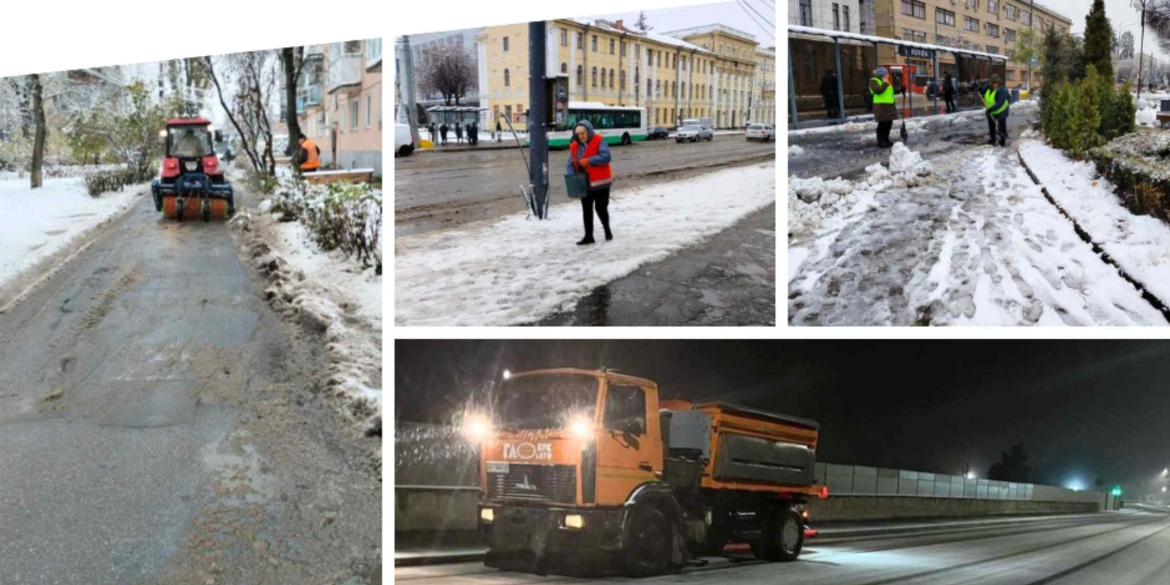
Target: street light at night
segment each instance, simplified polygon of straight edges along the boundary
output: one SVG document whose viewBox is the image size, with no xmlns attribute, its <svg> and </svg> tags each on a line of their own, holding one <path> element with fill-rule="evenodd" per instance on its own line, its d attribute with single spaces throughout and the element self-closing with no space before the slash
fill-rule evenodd
<svg viewBox="0 0 1170 585">
<path fill-rule="evenodd" d="M 977 477 L 976 473 L 972 470 L 967 472 L 966 477 L 968 479 L 976 479 Z"/>
<path fill-rule="evenodd" d="M 1165 468 L 1161 474 L 1161 477 L 1164 479 L 1170 476 L 1170 468 Z"/>
<path fill-rule="evenodd" d="M 511 378 L 512 374 L 509 369 L 505 369 L 503 372 L 502 376 L 503 380 L 507 381 Z"/>
</svg>

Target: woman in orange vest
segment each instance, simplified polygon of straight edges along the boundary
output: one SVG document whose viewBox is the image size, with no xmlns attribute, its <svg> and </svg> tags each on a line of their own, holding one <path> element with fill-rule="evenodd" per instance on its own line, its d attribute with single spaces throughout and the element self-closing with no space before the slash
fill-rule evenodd
<svg viewBox="0 0 1170 585">
<path fill-rule="evenodd" d="M 590 186 L 587 195 L 581 199 L 584 219 L 585 237 L 576 244 L 583 245 L 596 243 L 593 237 L 593 211 L 596 206 L 596 212 L 602 223 L 607 241 L 613 239 L 609 222 L 608 205 L 611 185 L 613 178 L 610 165 L 611 155 L 605 139 L 596 133 L 588 120 L 583 120 L 578 122 L 574 129 L 575 136 L 570 145 L 571 155 L 566 166 L 566 173 L 586 172 Z"/>
<path fill-rule="evenodd" d="M 302 132 L 299 136 L 298 144 L 299 143 L 301 150 L 298 154 L 298 160 L 300 171 L 314 171 L 318 170 L 320 165 L 319 156 L 320 150 L 310 138 L 306 137 Z"/>
</svg>

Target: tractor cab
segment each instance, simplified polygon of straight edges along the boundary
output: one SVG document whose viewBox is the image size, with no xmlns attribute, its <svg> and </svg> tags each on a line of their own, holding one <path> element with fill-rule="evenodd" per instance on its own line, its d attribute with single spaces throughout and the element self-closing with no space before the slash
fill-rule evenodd
<svg viewBox="0 0 1170 585">
<path fill-rule="evenodd" d="M 157 210 L 164 212 L 165 217 L 181 220 L 186 218 L 225 219 L 234 213 L 234 200 L 232 188 L 226 181 L 213 147 L 213 135 L 210 121 L 203 118 L 178 118 L 167 121 L 165 129 L 159 134 L 165 143 L 165 155 L 159 177 L 152 184 L 152 192 Z"/>
</svg>

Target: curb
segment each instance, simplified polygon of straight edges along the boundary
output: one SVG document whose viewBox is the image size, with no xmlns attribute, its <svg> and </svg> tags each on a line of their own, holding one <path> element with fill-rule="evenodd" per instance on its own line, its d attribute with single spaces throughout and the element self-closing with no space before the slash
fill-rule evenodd
<svg viewBox="0 0 1170 585">
<path fill-rule="evenodd" d="M 445 553 L 437 553 L 404 557 L 395 556 L 394 567 L 424 566 L 482 561 L 486 555 L 486 551 L 481 552 Z"/>
</svg>

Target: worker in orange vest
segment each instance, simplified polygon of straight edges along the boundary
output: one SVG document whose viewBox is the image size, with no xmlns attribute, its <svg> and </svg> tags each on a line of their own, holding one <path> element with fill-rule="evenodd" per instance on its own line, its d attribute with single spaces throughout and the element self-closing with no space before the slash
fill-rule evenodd
<svg viewBox="0 0 1170 585">
<path fill-rule="evenodd" d="M 302 172 L 307 171 L 315 171 L 319 169 L 320 163 L 319 156 L 320 150 L 313 141 L 302 133 L 299 136 L 298 142 L 300 146 L 300 151 L 298 154 L 297 161 L 299 168 Z"/>
<path fill-rule="evenodd" d="M 585 237 L 576 245 L 586 245 L 595 243 L 593 236 L 593 218 L 594 208 L 602 223 L 607 241 L 613 239 L 609 221 L 608 205 L 613 177 L 610 165 L 611 155 L 605 139 L 596 133 L 589 120 L 581 120 L 574 128 L 575 136 L 570 145 L 571 154 L 565 173 L 586 172 L 589 183 L 587 195 L 581 199 L 584 219 Z"/>
</svg>

